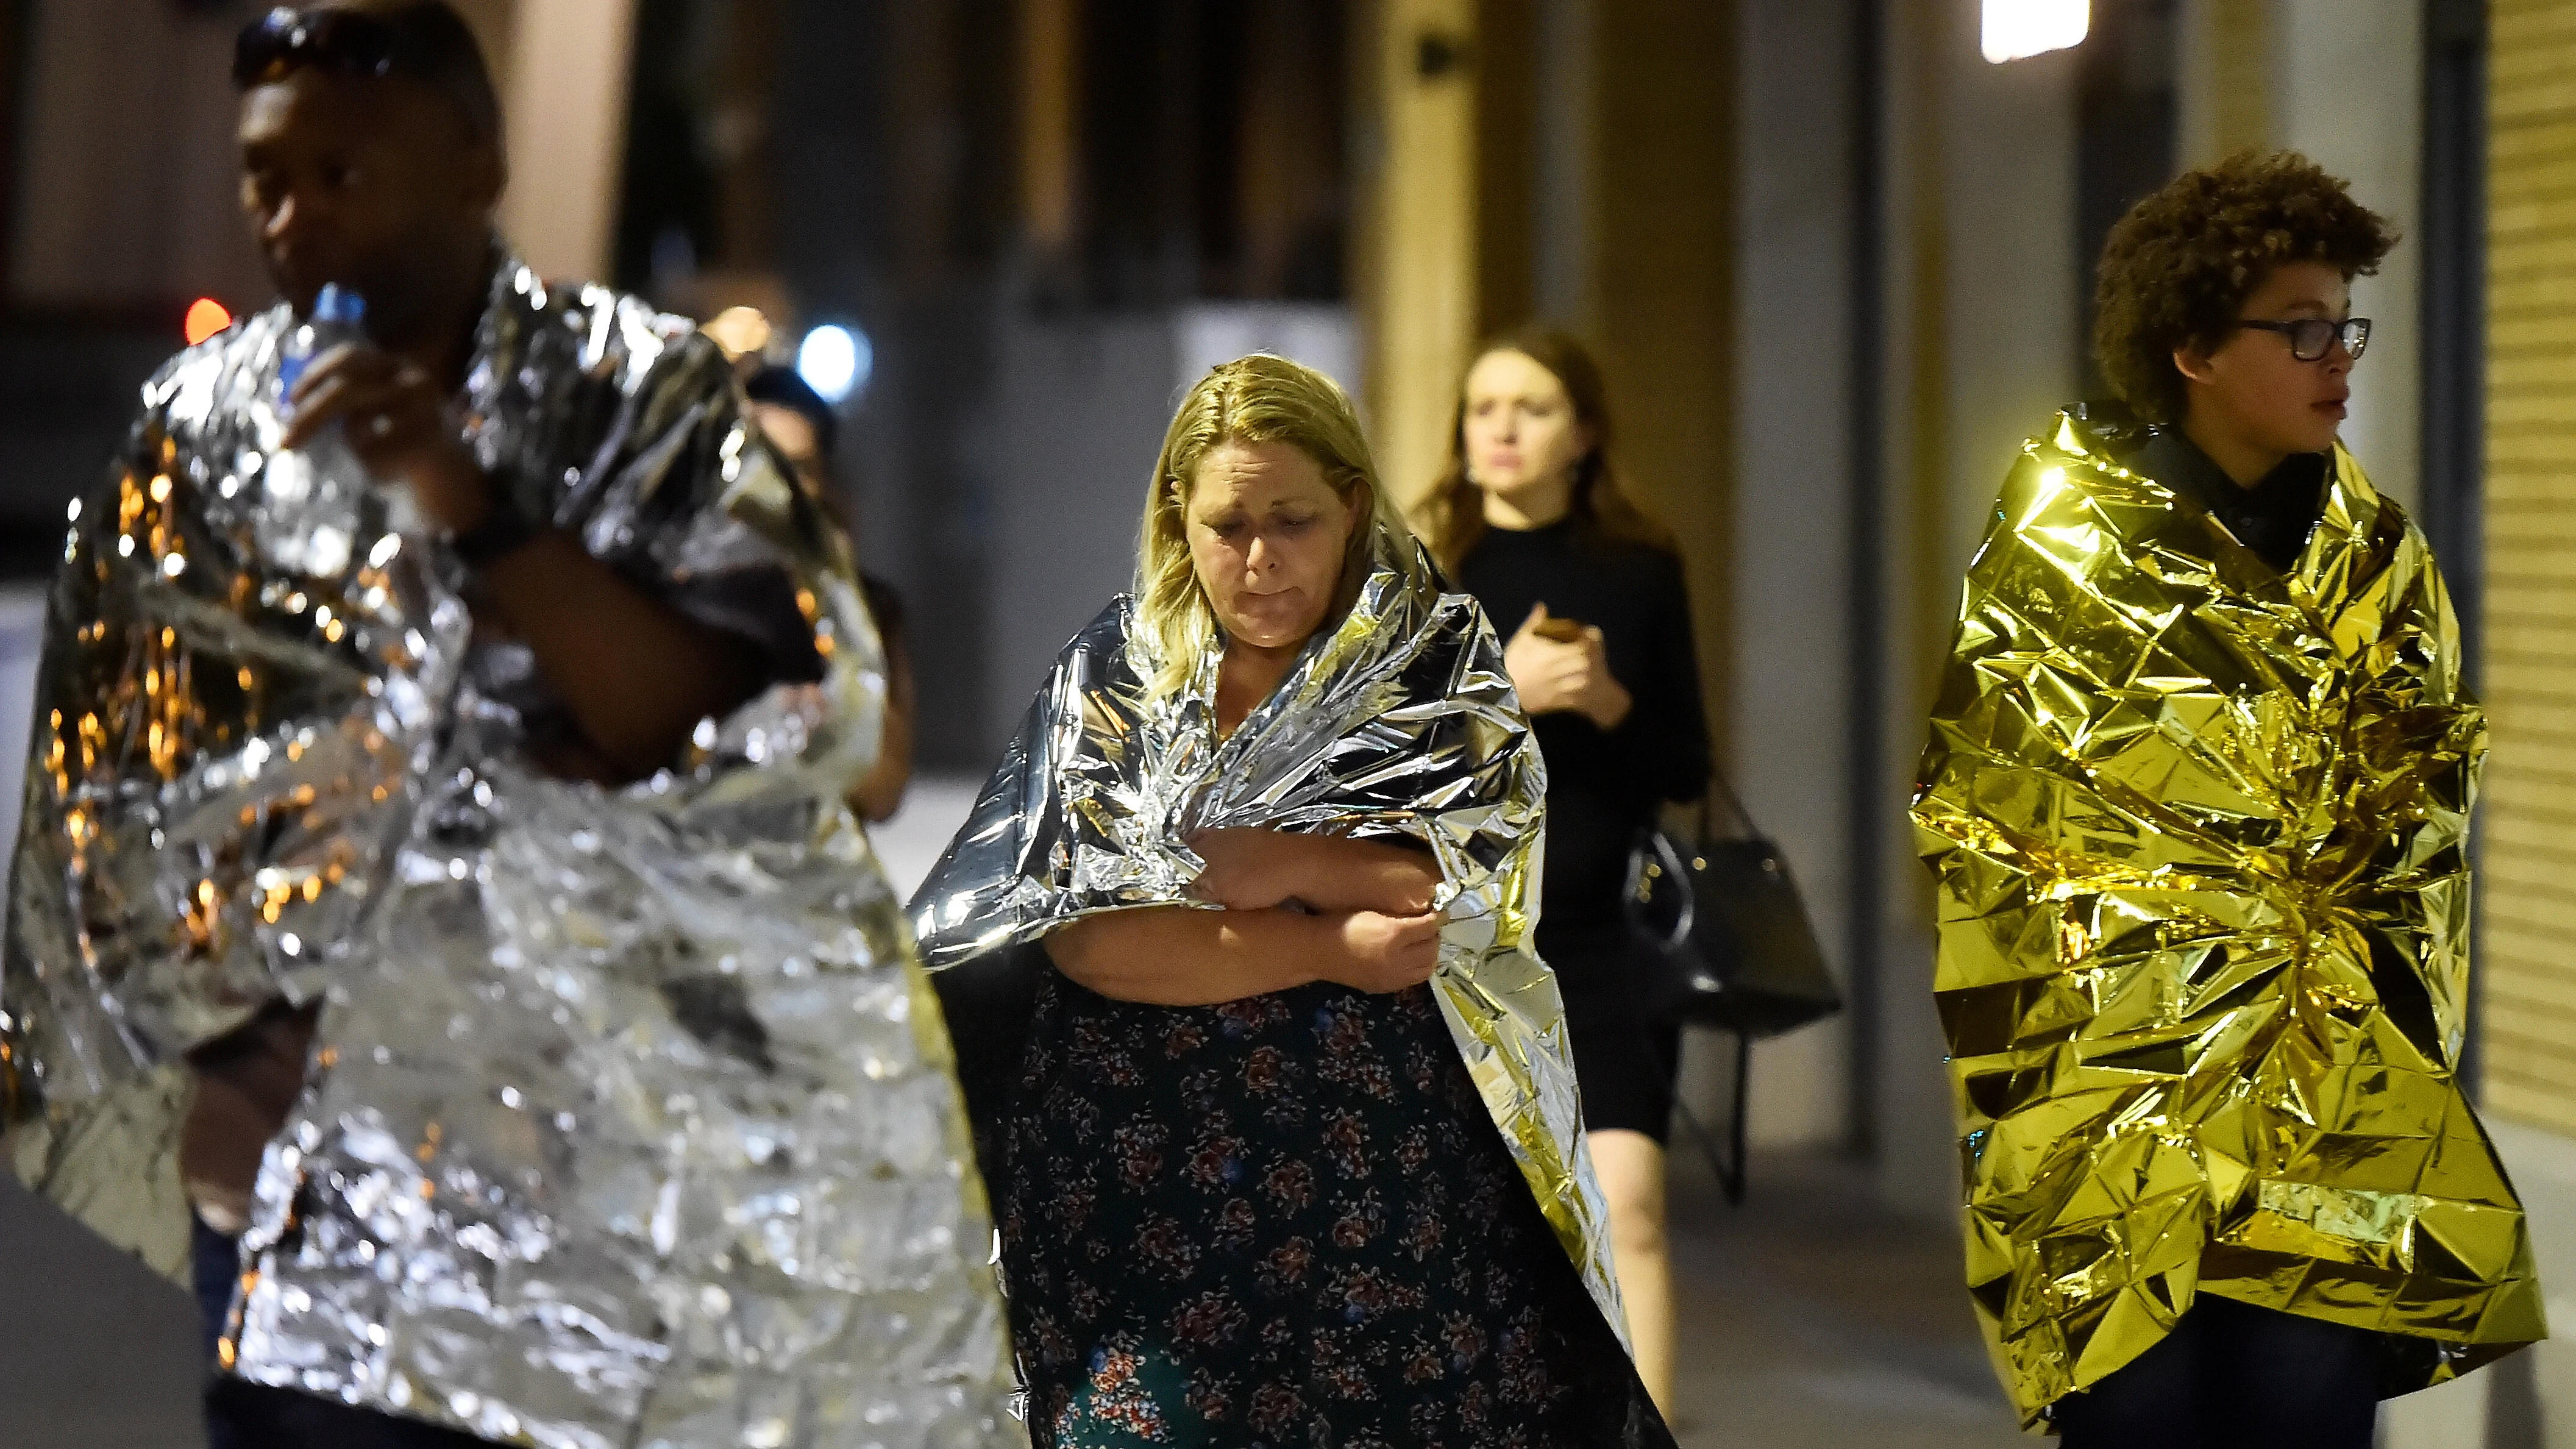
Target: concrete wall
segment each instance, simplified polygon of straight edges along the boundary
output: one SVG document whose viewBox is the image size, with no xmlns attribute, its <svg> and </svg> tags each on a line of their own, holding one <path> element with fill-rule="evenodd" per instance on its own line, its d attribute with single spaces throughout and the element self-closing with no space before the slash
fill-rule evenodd
<svg viewBox="0 0 2576 1449">
<path fill-rule="evenodd" d="M 1889 168 L 1883 221 L 1887 285 L 1882 590 L 1886 641 L 1881 789 L 1898 802 L 1909 790 L 1966 563 L 2020 440 L 2043 427 L 2076 390 L 2075 59 L 2064 52 L 1994 67 L 1979 56 L 1975 6 L 1890 6 L 1885 145 Z M 1955 1137 L 1931 987 L 1930 890 L 1900 816 L 1892 809 L 1878 867 L 1887 885 L 1880 899 L 1859 904 L 1880 914 L 1880 982 L 1868 1107 L 1879 1201 L 1898 1212 L 1948 1216 L 1959 1203 Z"/>
<path fill-rule="evenodd" d="M 533 268 L 550 277 L 601 279 L 609 274 L 620 187 L 634 25 L 634 0 L 485 0 L 485 10 L 509 10 L 509 46 L 490 55 L 505 109 L 513 183 L 503 202 L 502 224 Z"/>
<path fill-rule="evenodd" d="M 230 48 L 248 7 L 188 8 L 156 0 L 40 0 L 26 7 L 27 88 L 17 142 L 22 174 L 9 286 L 17 301 L 51 307 L 120 308 L 214 295 L 238 309 L 263 304 L 271 292 L 239 210 L 234 129 L 238 100 L 229 80 Z M 605 274 L 617 200 L 633 14 L 632 0 L 470 0 L 463 6 L 483 39 L 508 120 L 515 180 L 501 219 L 532 262 L 550 275 L 589 278 Z"/>
<path fill-rule="evenodd" d="M 118 308 L 215 294 L 240 307 L 271 295 L 238 210 L 234 99 L 228 73 L 238 14 L 193 15 L 160 0 L 42 0 L 20 10 L 26 37 L 26 86 L 16 141 L 21 172 L 9 280 L 11 297 L 22 304 L 64 308 Z"/>
<path fill-rule="evenodd" d="M 2500 1121 L 2491 1130 L 2527 1209 L 2549 1317 L 2557 1337 L 2494 1370 L 2486 1449 L 2576 1449 L 2576 1137 Z M 2439 1425 L 2427 1423 L 2415 1441 L 2431 1449 L 2467 1449 L 2456 1436 L 2445 1437 Z"/>
<path fill-rule="evenodd" d="M 1851 896 L 1848 808 L 1851 731 L 1850 604 L 1852 173 L 1851 43 L 1842 8 L 1792 0 L 1748 0 L 1739 11 L 1737 314 L 1733 627 L 1732 749 L 1735 781 L 1753 815 L 1782 843 L 1830 955 L 1848 983 Z M 1849 1014 L 1760 1047 L 1752 1057 L 1751 1138 L 1761 1146 L 1837 1144 L 1847 1140 L 1851 1119 Z M 1809 118 L 1800 126 L 1775 123 L 1790 114 Z"/>
<path fill-rule="evenodd" d="M 2349 180 L 2357 199 L 2393 221 L 2405 238 L 2376 275 L 2355 281 L 2354 313 L 2374 320 L 2373 346 L 2351 376 L 2354 396 L 2344 439 L 2378 486 L 2409 506 L 2419 497 L 2422 249 L 2415 243 L 2422 194 L 2424 19 L 2421 0 L 2275 0 L 2272 29 L 2271 143 L 2303 152 L 2330 171 Z"/>
<path fill-rule="evenodd" d="M 990 667 L 984 760 L 1015 730 L 1032 694 L 1062 645 L 1116 594 L 1130 588 L 1147 481 L 1179 398 L 1213 365 L 1253 351 L 1272 351 L 1325 371 L 1355 393 L 1359 384 L 1357 344 L 1348 311 L 1337 307 L 1287 304 L 1204 304 L 1168 312 L 1025 319 L 1005 324 L 1001 352 L 999 455 L 989 472 L 992 497 L 985 534 L 989 565 L 984 577 Z M 917 607 L 935 607 L 935 591 L 925 589 Z"/>
</svg>

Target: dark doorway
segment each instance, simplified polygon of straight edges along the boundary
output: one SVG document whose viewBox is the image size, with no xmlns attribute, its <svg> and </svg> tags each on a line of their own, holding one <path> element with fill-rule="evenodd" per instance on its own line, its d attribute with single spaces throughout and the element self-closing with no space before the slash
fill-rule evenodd
<svg viewBox="0 0 2576 1449">
<path fill-rule="evenodd" d="M 2174 172 L 2177 113 L 2177 0 L 2128 0 L 2095 7 L 2094 31 L 2079 50 L 2076 227 L 2079 331 L 2075 341 L 2085 396 L 2102 396 L 2109 391 L 2092 357 L 2095 270 L 2107 233 L 2135 204 L 2164 185 Z"/>
<path fill-rule="evenodd" d="M 2423 412 L 2420 523 L 2441 561 L 2463 632 L 2471 680 L 2477 678 L 2481 640 L 2487 137 L 2487 7 L 2483 0 L 2430 0 L 2427 6 L 2424 160 L 2421 235 L 2423 275 L 2421 383 Z"/>
</svg>

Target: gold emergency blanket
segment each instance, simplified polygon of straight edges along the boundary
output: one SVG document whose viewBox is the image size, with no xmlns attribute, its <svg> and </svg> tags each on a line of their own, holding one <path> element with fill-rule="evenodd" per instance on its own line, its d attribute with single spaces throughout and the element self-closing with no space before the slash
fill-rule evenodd
<svg viewBox="0 0 2576 1449">
<path fill-rule="evenodd" d="M 1068 643 L 962 829 L 911 904 L 926 966 L 936 972 L 1099 911 L 1166 905 L 1207 906 L 1188 890 L 1203 864 L 1184 841 L 1197 832 L 1233 826 L 1409 840 L 1430 848 L 1444 879 L 1441 964 L 1432 984 L 1455 1043 L 1533 1194 L 1611 1325 L 1626 1334 L 1608 1249 L 1605 1209 L 1587 1157 L 1557 982 L 1535 951 L 1545 770 L 1489 625 L 1472 596 L 1448 591 L 1418 542 L 1379 531 L 1369 573 L 1346 617 L 1316 636 L 1272 696 L 1220 741 L 1213 710 L 1222 645 L 1212 647 L 1181 691 L 1149 704 L 1140 683 L 1158 669 L 1122 597 Z"/>
<path fill-rule="evenodd" d="M 2322 517 L 2288 575 L 2268 569 L 2187 493 L 2121 466 L 2149 436 L 2129 420 L 2076 409 L 2023 449 L 1970 573 L 1912 815 L 1939 888 L 1937 990 L 1961 1125 L 1969 1286 L 2000 1373 L 2025 1419 L 2137 1357 L 2202 1293 L 2398 1335 L 2389 1394 L 2438 1383 L 2545 1335 L 2528 1234 L 2511 1184 L 2455 1077 L 2467 1003 L 2470 885 L 2465 839 L 2485 723 L 2462 684 L 2458 627 L 2425 539 L 2338 448 Z"/>
<path fill-rule="evenodd" d="M 175 1158 L 194 1078 L 183 1057 L 275 998 L 324 1002 L 307 1093 L 262 1164 L 228 1366 L 242 1377 L 549 1449 L 986 1444 L 1009 1432 L 1006 1334 L 985 1251 L 991 1233 L 940 1028 L 900 907 L 841 797 L 874 753 L 884 690 L 883 660 L 839 535 L 748 429 L 723 355 L 680 322 L 599 288 L 553 288 L 511 261 L 498 267 L 461 402 L 470 441 L 513 502 L 696 620 L 806 664 L 698 735 L 690 759 L 622 791 L 554 780 L 529 763 L 528 746 L 567 716 L 524 645 L 474 625 L 453 557 L 405 517 L 402 495 L 278 449 L 277 365 L 297 323 L 282 305 L 176 357 L 147 387 L 131 443 L 106 485 L 79 504 L 51 609 L 0 995 L 0 1092 L 21 1177 L 105 1235 L 183 1279 L 190 1225 Z"/>
</svg>

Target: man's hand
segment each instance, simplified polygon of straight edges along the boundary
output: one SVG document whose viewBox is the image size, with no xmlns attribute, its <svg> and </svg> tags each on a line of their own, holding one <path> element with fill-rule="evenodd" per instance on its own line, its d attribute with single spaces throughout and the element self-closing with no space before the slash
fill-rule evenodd
<svg viewBox="0 0 2576 1449">
<path fill-rule="evenodd" d="M 450 397 L 425 368 L 370 345 L 343 344 L 317 358 L 298 381 L 289 398 L 293 413 L 282 446 L 303 447 L 334 421 L 343 423 L 352 452 L 379 480 L 408 484 L 422 513 L 452 534 L 467 533 L 484 521 L 492 506 L 492 488 L 450 411 Z"/>
<path fill-rule="evenodd" d="M 1505 646 L 1505 664 L 1526 713 L 1533 716 L 1554 712 L 1579 712 L 1605 731 L 1617 728 L 1633 705 L 1633 696 L 1611 675 L 1604 651 L 1604 637 L 1600 629 L 1550 617 L 1544 603 L 1538 604 Z"/>
<path fill-rule="evenodd" d="M 1440 931 L 1447 919 L 1443 910 L 1402 917 L 1358 910 L 1339 917 L 1337 924 L 1343 957 L 1322 972 L 1324 978 L 1366 993 L 1379 994 L 1400 991 L 1428 980 L 1439 966 Z"/>
<path fill-rule="evenodd" d="M 614 785 L 644 778 L 679 758 L 699 720 L 731 712 L 763 684 L 759 661 L 740 642 L 678 612 L 590 554 L 570 535 L 541 528 L 522 546 L 477 571 L 487 595 L 473 606 L 530 647 L 541 671 L 572 713 L 585 748 L 557 750 L 549 768 Z M 407 484 L 422 515 L 455 536 L 470 533 L 490 517 L 496 501 L 492 484 L 469 449 L 445 388 L 420 364 L 371 346 L 351 343 L 316 358 L 293 389 L 285 447 L 303 446 L 334 423 L 343 424 L 351 450 L 382 484 Z"/>
</svg>

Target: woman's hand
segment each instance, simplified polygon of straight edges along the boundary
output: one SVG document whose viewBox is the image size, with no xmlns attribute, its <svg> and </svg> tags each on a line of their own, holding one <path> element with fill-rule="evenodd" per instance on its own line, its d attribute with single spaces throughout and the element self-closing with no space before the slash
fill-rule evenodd
<svg viewBox="0 0 2576 1449">
<path fill-rule="evenodd" d="M 1431 909 L 1442 879 L 1437 863 L 1425 849 L 1393 841 L 1290 833 L 1258 828 L 1229 828 L 1200 832 L 1187 842 L 1207 864 L 1192 888 L 1199 898 L 1232 910 L 1261 910 L 1292 903 L 1325 913 L 1365 910 L 1397 916 L 1412 916 Z"/>
<path fill-rule="evenodd" d="M 1281 991 L 1324 979 L 1371 994 L 1399 991 L 1428 979 L 1437 969 L 1442 911 L 1398 917 L 1368 910 L 1314 914 L 1274 909 L 1239 911 L 1166 906 L 1099 913 L 1069 923 L 1044 937 L 1045 950 L 1061 973 L 1096 993 L 1118 1000 L 1173 1006 L 1207 1005 Z"/>
<path fill-rule="evenodd" d="M 1354 911 L 1336 918 L 1341 957 L 1322 972 L 1323 978 L 1372 995 L 1400 991 L 1428 980 L 1439 967 L 1440 930 L 1447 920 L 1443 910 L 1409 916 L 1393 916 L 1371 911 Z"/>
<path fill-rule="evenodd" d="M 1505 666 L 1526 712 L 1533 716 L 1555 712 L 1581 713 L 1605 732 L 1617 728 L 1633 706 L 1633 698 L 1607 667 L 1602 630 L 1550 617 L 1542 601 L 1505 646 Z"/>
<path fill-rule="evenodd" d="M 1190 837 L 1187 844 L 1206 864 L 1191 888 L 1199 898 L 1235 911 L 1273 908 L 1299 896 L 1317 839 L 1258 828 L 1228 828 L 1201 832 Z"/>
</svg>

